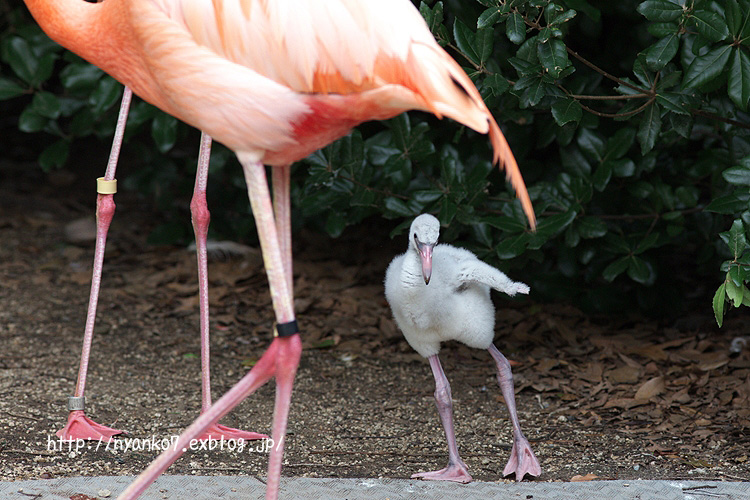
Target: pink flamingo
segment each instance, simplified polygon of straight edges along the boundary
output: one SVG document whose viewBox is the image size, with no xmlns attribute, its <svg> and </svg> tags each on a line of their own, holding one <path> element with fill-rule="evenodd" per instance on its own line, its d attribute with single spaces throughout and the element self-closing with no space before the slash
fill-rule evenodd
<svg viewBox="0 0 750 500">
<path fill-rule="evenodd" d="M 126 0 L 91 3 L 74 0 L 24 0 L 35 19 L 50 37 L 115 77 L 145 100 L 216 138 L 235 152 L 243 168 L 263 254 L 276 321 L 275 338 L 253 369 L 184 431 L 174 447 L 162 453 L 121 496 L 134 499 L 189 446 L 191 441 L 269 379 L 276 377 L 276 397 L 272 429 L 273 448 L 269 460 L 266 498 L 277 498 L 285 432 L 293 382 L 302 350 L 293 308 L 291 242 L 289 203 L 289 165 L 343 135 L 362 121 L 387 119 L 412 108 L 455 119 L 480 133 L 489 133 L 495 161 L 503 165 L 533 228 L 535 224 L 534 212 L 515 159 L 499 128 L 468 76 L 435 41 L 421 16 L 408 0 L 295 0 Z M 274 198 L 272 203 L 264 165 L 272 166 Z"/>
</svg>

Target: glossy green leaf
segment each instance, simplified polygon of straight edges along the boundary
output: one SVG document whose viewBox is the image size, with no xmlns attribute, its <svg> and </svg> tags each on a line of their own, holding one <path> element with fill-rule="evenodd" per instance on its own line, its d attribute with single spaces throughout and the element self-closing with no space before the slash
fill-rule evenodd
<svg viewBox="0 0 750 500">
<path fill-rule="evenodd" d="M 98 81 L 103 77 L 103 72 L 94 66 L 86 63 L 74 63 L 65 67 L 60 73 L 60 78 L 64 88 L 71 92 L 83 92 L 87 93 L 92 92 Z"/>
<path fill-rule="evenodd" d="M 712 305 L 713 309 L 718 326 L 721 327 L 723 323 L 725 305 L 726 301 L 726 283 L 722 283 L 717 290 L 713 298 Z"/>
<path fill-rule="evenodd" d="M 733 50 L 732 60 L 730 64 L 728 76 L 728 94 L 736 106 L 742 110 L 747 110 L 748 101 L 750 100 L 750 58 L 744 50 L 738 47 Z"/>
<path fill-rule="evenodd" d="M 691 114 L 686 102 L 683 94 L 671 92 L 665 92 L 657 95 L 656 100 L 659 104 L 667 110 L 677 113 L 690 116 Z"/>
<path fill-rule="evenodd" d="M 653 149 L 660 132 L 662 123 L 658 104 L 654 103 L 643 111 L 641 120 L 637 134 L 641 147 L 642 154 L 645 154 Z"/>
<path fill-rule="evenodd" d="M 487 77 L 484 81 L 484 85 L 491 90 L 493 95 L 498 96 L 504 94 L 510 87 L 508 80 L 499 73 L 495 73 Z"/>
<path fill-rule="evenodd" d="M 0 100 L 8 99 L 19 96 L 25 93 L 25 89 L 13 81 L 6 78 L 0 77 Z"/>
<path fill-rule="evenodd" d="M 691 18 L 700 34 L 710 41 L 717 42 L 725 39 L 729 34 L 727 24 L 723 18 L 714 12 L 706 10 L 696 10 L 692 12 Z"/>
<path fill-rule="evenodd" d="M 48 171 L 52 170 L 54 168 L 60 168 L 64 166 L 67 161 L 69 154 L 69 142 L 65 140 L 58 140 L 43 150 L 39 156 L 39 163 L 43 170 Z"/>
<path fill-rule="evenodd" d="M 725 283 L 725 290 L 727 296 L 734 306 L 736 308 L 740 307 L 743 301 L 744 295 L 744 286 L 739 286 L 734 283 L 731 279 L 727 279 Z"/>
<path fill-rule="evenodd" d="M 544 43 L 538 44 L 538 56 L 540 61 L 552 78 L 557 78 L 560 74 L 569 64 L 565 43 L 558 39 L 551 39 Z"/>
<path fill-rule="evenodd" d="M 650 23 L 647 28 L 650 34 L 656 38 L 660 38 L 660 39 L 669 35 L 677 33 L 679 30 L 678 24 L 671 22 L 666 23 Z"/>
<path fill-rule="evenodd" d="M 720 235 L 727 245 L 734 258 L 737 259 L 743 254 L 747 246 L 747 242 L 744 227 L 741 220 L 737 219 L 733 223 L 729 231 L 725 232 Z"/>
<path fill-rule="evenodd" d="M 613 172 L 613 163 L 609 161 L 605 161 L 600 164 L 595 171 L 592 177 L 592 183 L 594 188 L 598 191 L 603 191 L 606 187 L 609 182 Z"/>
<path fill-rule="evenodd" d="M 662 38 L 646 50 L 646 62 L 650 69 L 655 70 L 661 70 L 668 62 L 672 60 L 677 53 L 679 46 L 679 41 L 680 37 L 678 33 L 672 33 Z"/>
<path fill-rule="evenodd" d="M 476 34 L 465 24 L 457 18 L 454 23 L 454 31 L 453 33 L 458 49 L 472 61 L 477 64 L 481 61 L 476 46 Z"/>
<path fill-rule="evenodd" d="M 743 166 L 737 166 L 724 170 L 722 173 L 723 178 L 729 183 L 735 185 L 741 185 L 750 186 L 750 168 Z"/>
<path fill-rule="evenodd" d="M 175 118 L 165 113 L 159 113 L 152 122 L 151 135 L 158 149 L 163 153 L 168 151 L 172 148 L 176 141 L 177 127 L 178 123 Z"/>
<path fill-rule="evenodd" d="M 478 53 L 480 63 L 483 64 L 489 59 L 493 52 L 494 40 L 494 30 L 490 27 L 488 28 L 482 28 L 477 30 L 476 37 L 476 49 Z"/>
<path fill-rule="evenodd" d="M 633 127 L 623 127 L 607 140 L 605 150 L 605 157 L 609 160 L 614 160 L 623 157 L 631 148 L 635 139 L 636 131 Z"/>
<path fill-rule="evenodd" d="M 552 115 L 558 125 L 562 126 L 571 122 L 579 122 L 582 117 L 582 109 L 580 103 L 574 99 L 570 98 L 562 98 L 564 99 L 559 99 L 554 102 L 551 108 Z"/>
<path fill-rule="evenodd" d="M 743 14 L 738 4 L 737 0 L 725 0 L 725 17 L 729 33 L 734 37 L 740 35 L 742 28 L 743 18 Z"/>
<path fill-rule="evenodd" d="M 582 238 L 589 239 L 598 238 L 604 236 L 607 232 L 607 226 L 601 218 L 590 216 L 584 216 L 577 220 L 577 230 Z"/>
<path fill-rule="evenodd" d="M 514 11 L 508 18 L 506 22 L 506 35 L 511 42 L 519 46 L 526 38 L 526 26 L 522 17 L 517 11 Z"/>
<path fill-rule="evenodd" d="M 741 211 L 747 207 L 748 201 L 748 196 L 741 196 L 736 193 L 731 193 L 731 194 L 718 197 L 713 199 L 705 209 L 706 211 L 724 214 L 733 214 Z"/>
<path fill-rule="evenodd" d="M 30 45 L 27 41 L 19 37 L 14 37 L 8 42 L 8 46 L 5 56 L 9 65 L 17 76 L 25 82 L 33 86 L 37 80 L 36 75 L 39 68 L 38 58 L 34 54 Z"/>
<path fill-rule="evenodd" d="M 91 94 L 89 98 L 89 104 L 92 110 L 95 115 L 100 115 L 120 101 L 122 95 L 123 89 L 122 85 L 114 79 L 108 77 L 100 79 L 96 88 Z"/>
<path fill-rule="evenodd" d="M 31 103 L 31 110 L 38 115 L 46 118 L 55 119 L 60 116 L 60 107 L 61 109 L 59 98 L 50 92 L 42 91 L 35 93 Z"/>
<path fill-rule="evenodd" d="M 32 107 L 28 106 L 20 115 L 18 121 L 18 128 L 23 132 L 29 133 L 41 131 L 48 123 L 48 118 L 44 117 L 33 111 Z"/>
<path fill-rule="evenodd" d="M 529 237 L 527 233 L 522 233 L 502 240 L 499 245 L 495 248 L 496 254 L 501 260 L 510 259 L 519 256 L 525 251 L 528 244 Z"/>
<path fill-rule="evenodd" d="M 479 29 L 489 27 L 494 25 L 499 19 L 501 14 L 499 9 L 496 7 L 492 7 L 485 10 L 479 17 L 477 21 L 477 28 Z"/>
<path fill-rule="evenodd" d="M 649 286 L 655 282 L 656 278 L 656 272 L 652 265 L 646 261 L 636 256 L 630 256 L 627 273 L 630 278 L 638 283 Z"/>
<path fill-rule="evenodd" d="M 602 277 L 609 282 L 612 282 L 616 277 L 625 272 L 629 265 L 629 256 L 623 256 L 609 264 L 602 272 Z"/>
<path fill-rule="evenodd" d="M 696 88 L 709 82 L 718 76 L 727 64 L 731 53 L 731 46 L 727 45 L 722 45 L 713 49 L 706 54 L 695 58 L 688 68 L 683 80 L 683 88 Z"/>
<path fill-rule="evenodd" d="M 666 0 L 649 0 L 642 3 L 637 7 L 637 11 L 649 20 L 651 21 L 666 22 L 675 21 L 682 15 L 683 11 L 681 6 Z"/>
</svg>

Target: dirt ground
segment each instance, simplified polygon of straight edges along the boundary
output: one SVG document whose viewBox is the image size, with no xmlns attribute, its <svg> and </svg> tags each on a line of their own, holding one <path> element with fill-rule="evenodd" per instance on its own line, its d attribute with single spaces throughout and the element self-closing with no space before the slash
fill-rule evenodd
<svg viewBox="0 0 750 500">
<path fill-rule="evenodd" d="M 730 357 L 729 344 L 734 337 L 748 334 L 744 311 L 732 311 L 723 329 L 716 328 L 708 306 L 669 324 L 636 317 L 590 317 L 570 306 L 537 304 L 532 297 L 512 302 L 497 295 L 497 345 L 514 364 L 520 422 L 542 465 L 541 481 L 608 479 L 689 479 L 750 480 L 750 349 Z M 395 326 L 383 296 L 382 277 L 389 260 L 406 246 L 370 228 L 358 229 L 335 241 L 304 233 L 295 235 L 295 284 L 299 319 L 305 343 L 291 410 L 283 474 L 290 476 L 408 478 L 412 473 L 444 467 L 448 455 L 433 398 L 434 383 L 428 364 L 410 349 Z M 96 448 L 62 449 L 53 434 L 65 423 L 67 398 L 75 388 L 94 246 L 65 243 L 64 224 L 92 212 L 92 199 L 23 170 L 6 169 L 0 187 L 0 480 L 12 480 L 80 476 L 137 474 L 154 458 L 153 451 Z M 200 405 L 200 368 L 195 258 L 186 248 L 148 246 L 144 241 L 155 216 L 142 211 L 137 200 L 122 192 L 111 231 L 87 390 L 87 414 L 99 422 L 128 430 L 131 443 L 176 435 L 197 416 Z M 270 341 L 272 317 L 265 277 L 257 251 L 246 257 L 211 261 L 212 388 L 216 398 L 230 388 L 250 367 Z M 453 389 L 457 439 L 464 459 L 476 480 L 499 481 L 510 451 L 511 428 L 488 353 L 448 343 L 440 355 Z M 189 451 L 168 470 L 175 474 L 264 476 L 268 456 L 261 450 L 249 446 L 242 451 Z M 221 421 L 247 430 L 270 432 L 274 386 L 270 383 Z"/>
</svg>

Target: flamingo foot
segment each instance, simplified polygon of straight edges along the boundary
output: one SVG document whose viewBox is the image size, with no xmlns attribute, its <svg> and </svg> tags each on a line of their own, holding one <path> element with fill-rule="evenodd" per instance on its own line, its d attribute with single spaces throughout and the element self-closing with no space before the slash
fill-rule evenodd
<svg viewBox="0 0 750 500">
<path fill-rule="evenodd" d="M 116 429 L 97 423 L 85 415 L 83 410 L 75 410 L 70 412 L 66 426 L 55 434 L 66 441 L 71 440 L 89 440 L 110 441 L 113 436 L 128 432 Z"/>
<path fill-rule="evenodd" d="M 514 439 L 514 444 L 511 451 L 511 455 L 502 475 L 506 476 L 515 473 L 516 481 L 521 481 L 526 474 L 538 477 L 541 473 L 541 467 L 529 444 L 528 440 L 522 435 Z"/>
<path fill-rule="evenodd" d="M 462 483 L 468 483 L 473 480 L 469 473 L 465 464 L 462 461 L 458 463 L 451 463 L 446 467 L 440 470 L 436 471 L 417 473 L 411 476 L 412 479 L 432 480 L 437 480 L 452 481 Z"/>
<path fill-rule="evenodd" d="M 201 434 L 196 439 L 203 441 L 207 440 L 222 441 L 234 440 L 237 441 L 241 440 L 248 441 L 265 439 L 269 439 L 269 436 L 264 434 L 237 429 L 225 426 L 217 423 L 210 426 Z"/>
</svg>

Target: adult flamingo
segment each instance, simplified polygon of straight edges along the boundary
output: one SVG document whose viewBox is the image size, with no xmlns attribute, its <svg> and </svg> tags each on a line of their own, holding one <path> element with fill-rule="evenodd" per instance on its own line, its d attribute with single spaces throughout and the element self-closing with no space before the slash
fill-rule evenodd
<svg viewBox="0 0 750 500">
<path fill-rule="evenodd" d="M 55 434 L 65 440 L 106 440 L 124 432 L 95 422 L 85 414 L 85 388 L 99 296 L 107 235 L 115 210 L 114 195 L 116 191 L 115 174 L 132 96 L 131 90 L 125 87 L 105 176 L 97 180 L 97 235 L 91 287 L 79 371 L 74 395 L 68 399 L 69 414 L 67 424 Z M 201 383 L 202 397 L 201 412 L 205 412 L 211 405 L 209 329 L 208 273 L 206 244 L 210 215 L 206 201 L 206 188 L 212 139 L 206 133 L 202 134 L 191 209 L 196 242 L 197 265 L 198 269 L 201 347 Z M 235 429 L 216 423 L 205 430 L 197 439 L 236 439 L 253 440 L 268 437 L 263 434 Z"/>
<path fill-rule="evenodd" d="M 162 453 L 121 496 L 134 499 L 189 446 L 189 442 L 273 376 L 277 382 L 272 434 L 274 444 L 269 460 L 266 498 L 277 498 L 285 431 L 293 381 L 302 350 L 293 308 L 291 243 L 289 204 L 289 165 L 341 136 L 363 121 L 386 119 L 413 108 L 454 119 L 490 137 L 496 161 L 502 163 L 533 228 L 534 213 L 520 173 L 506 140 L 469 78 L 436 42 L 416 8 L 407 0 L 295 0 L 109 0 L 93 4 L 78 0 L 23 0 L 48 36 L 106 71 L 151 104 L 204 131 L 236 152 L 244 173 L 264 259 L 276 320 L 275 339 L 250 372 L 185 430 L 174 447 Z M 274 200 L 272 205 L 264 164 L 273 167 Z"/>
</svg>

